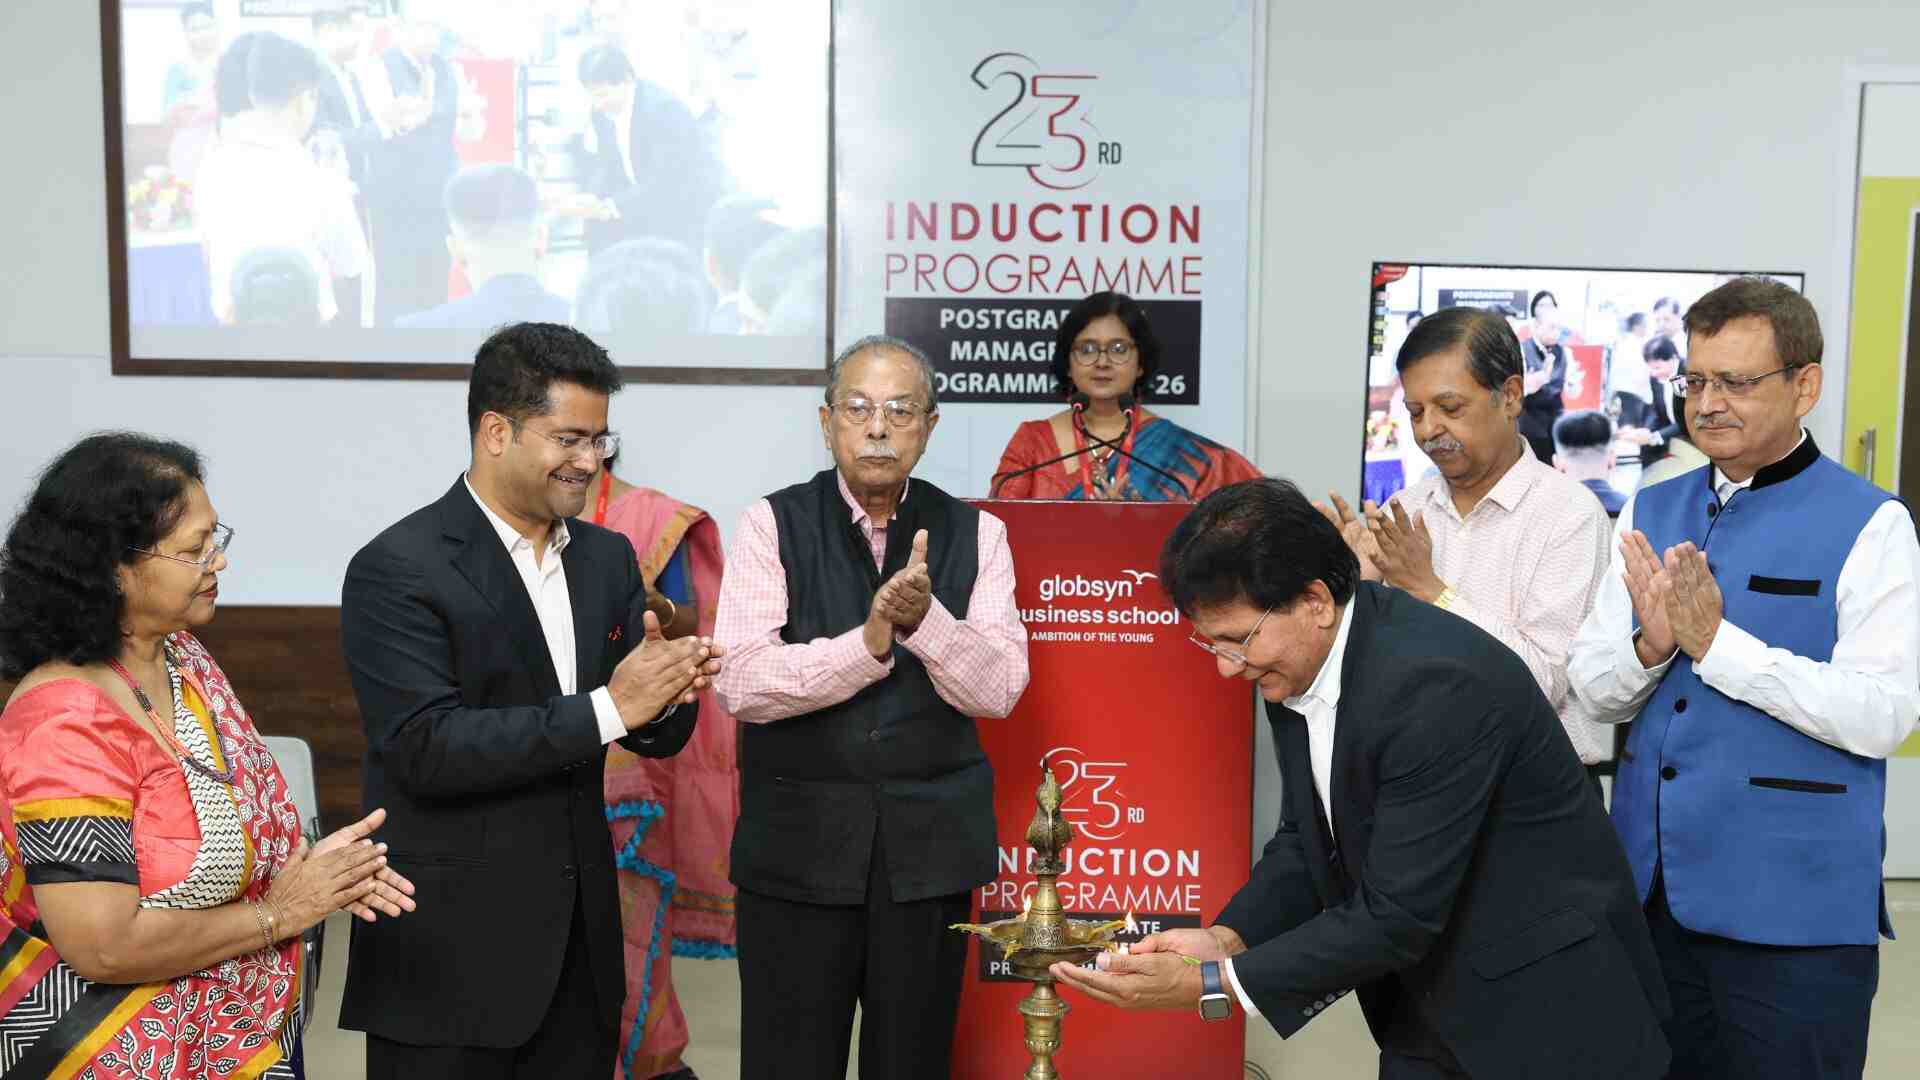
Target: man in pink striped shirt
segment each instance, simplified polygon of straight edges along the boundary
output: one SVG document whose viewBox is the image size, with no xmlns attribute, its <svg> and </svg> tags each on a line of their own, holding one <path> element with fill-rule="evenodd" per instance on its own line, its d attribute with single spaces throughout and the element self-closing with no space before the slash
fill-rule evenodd
<svg viewBox="0 0 1920 1080">
<path fill-rule="evenodd" d="M 1396 358 L 1415 435 L 1438 471 L 1414 483 L 1383 508 L 1367 504 L 1364 519 L 1355 516 L 1336 495 L 1334 508 L 1322 507 L 1357 549 L 1365 577 L 1397 587 L 1471 621 L 1519 654 L 1558 713 L 1575 752 L 1589 767 L 1608 758 L 1612 733 L 1585 715 L 1570 691 L 1567 669 L 1572 643 L 1589 610 L 1609 560 L 1610 522 L 1594 493 L 1537 458 L 1517 427 L 1525 391 L 1521 349 L 1507 321 L 1494 312 L 1456 307 L 1429 316 L 1410 333 Z"/>
<path fill-rule="evenodd" d="M 909 476 L 938 421 L 932 366 L 921 351 L 897 339 L 874 337 L 855 342 L 834 361 L 819 424 L 837 466 L 754 504 L 740 524 L 721 589 L 714 638 L 728 649 L 729 663 L 714 685 L 723 705 L 743 722 L 741 812 L 731 856 L 737 903 L 742 1005 L 742 1078 L 844 1078 L 855 1004 L 862 1008 L 861 1077 L 946 1077 L 966 951 L 965 938 L 946 929 L 969 915 L 969 890 L 993 878 L 996 866 L 993 777 L 972 718 L 1007 716 L 1028 681 L 1026 635 L 1014 606 L 1014 569 L 1003 522 Z"/>
</svg>

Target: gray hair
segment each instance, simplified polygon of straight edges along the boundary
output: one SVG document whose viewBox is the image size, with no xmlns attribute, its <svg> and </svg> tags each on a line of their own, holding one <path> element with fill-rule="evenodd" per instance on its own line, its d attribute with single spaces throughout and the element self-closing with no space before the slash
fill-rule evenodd
<svg viewBox="0 0 1920 1080">
<path fill-rule="evenodd" d="M 895 351 L 910 357 L 918 366 L 926 392 L 927 414 L 932 415 L 938 412 L 934 364 L 925 352 L 903 339 L 883 334 L 863 336 L 846 347 L 833 358 L 828 369 L 828 380 L 825 391 L 825 402 L 830 407 L 834 404 L 841 373 L 846 364 L 860 354 L 870 351 Z"/>
</svg>

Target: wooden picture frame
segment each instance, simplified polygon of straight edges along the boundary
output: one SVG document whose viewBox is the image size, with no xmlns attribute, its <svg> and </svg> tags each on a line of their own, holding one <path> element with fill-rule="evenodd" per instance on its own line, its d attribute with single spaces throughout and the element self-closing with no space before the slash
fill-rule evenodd
<svg viewBox="0 0 1920 1080">
<path fill-rule="evenodd" d="M 184 4 L 175 0 L 99 0 L 102 63 L 111 372 L 117 376 L 195 376 L 401 380 L 462 380 L 468 378 L 471 363 L 369 360 L 350 361 L 133 355 L 132 345 L 126 112 L 123 79 L 123 9 L 178 9 Z M 832 5 L 823 0 L 827 7 L 825 207 L 826 262 L 824 328 L 819 366 L 773 368 L 717 366 L 621 365 L 621 371 L 627 382 L 678 385 L 824 386 L 834 338 L 836 236 L 833 160 L 834 145 Z M 320 331 L 324 333 L 355 333 L 352 329 Z"/>
</svg>

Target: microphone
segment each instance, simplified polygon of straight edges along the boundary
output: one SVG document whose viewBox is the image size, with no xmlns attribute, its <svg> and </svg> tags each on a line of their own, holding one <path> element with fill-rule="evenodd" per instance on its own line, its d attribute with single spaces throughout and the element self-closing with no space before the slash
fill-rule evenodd
<svg viewBox="0 0 1920 1080">
<path fill-rule="evenodd" d="M 1091 442 L 1107 448 L 1148 469 L 1173 483 L 1192 502 L 1191 491 L 1181 479 L 1132 453 L 1118 442 L 1104 439 L 1087 429 L 1082 418 L 1084 409 L 1090 405 L 1090 398 L 1084 393 L 1076 393 L 1071 400 L 1075 413 L 1076 425 Z M 1115 402 L 1127 420 L 1121 435 L 1122 440 L 1131 431 L 1134 419 L 1135 400 L 1132 394 L 1123 392 Z"/>
<path fill-rule="evenodd" d="M 1116 452 L 1171 481 L 1191 500 L 1191 493 L 1184 482 L 1172 474 L 1138 457 L 1117 442 L 1100 437 L 1086 428 L 1083 419 L 1084 412 L 1090 406 L 1091 398 L 1083 392 L 1077 392 L 1069 399 L 1073 425 L 1089 440 L 1089 445 L 1026 467 L 995 475 L 988 498 L 995 498 L 1002 485 L 1009 480 L 1090 452 L 1097 447 L 1104 447 Z M 1131 394 L 1122 394 L 1117 401 L 1127 420 L 1127 427 L 1123 429 L 1122 437 L 1132 428 L 1135 403 Z"/>
</svg>

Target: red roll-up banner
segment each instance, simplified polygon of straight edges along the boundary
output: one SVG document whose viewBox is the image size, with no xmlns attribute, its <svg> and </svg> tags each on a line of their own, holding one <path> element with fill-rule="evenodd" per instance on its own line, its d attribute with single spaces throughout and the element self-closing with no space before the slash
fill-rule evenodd
<svg viewBox="0 0 1920 1080">
<path fill-rule="evenodd" d="M 1044 758 L 1063 785 L 1063 812 L 1076 831 L 1058 891 L 1070 917 L 1106 920 L 1132 913 L 1143 931 L 1208 925 L 1247 877 L 1250 862 L 1252 699 L 1249 683 L 1219 678 L 1213 658 L 1189 642 L 1192 626 L 1177 613 L 1155 574 L 1162 543 L 1191 507 L 1184 504 L 975 501 L 1006 523 L 1017 576 L 1016 599 L 1029 635 L 1031 682 L 1011 717 L 980 721 L 980 736 L 994 767 L 1000 865 L 995 880 L 975 892 L 974 916 L 980 922 L 1018 914 L 1034 883 L 1025 835 Z M 1230 1080 L 1242 1076 L 1245 1030 L 1242 1016 L 1209 1023 L 1193 1012 L 1124 1013 L 1063 988 L 1070 1006 L 1055 1061 L 1064 1077 L 1171 1077 Z M 972 941 L 956 1036 L 953 1075 L 966 1080 L 1000 1080 L 1021 1075 L 1029 1061 L 1016 1004 L 1032 986 L 1009 975 L 995 947 Z"/>
</svg>

